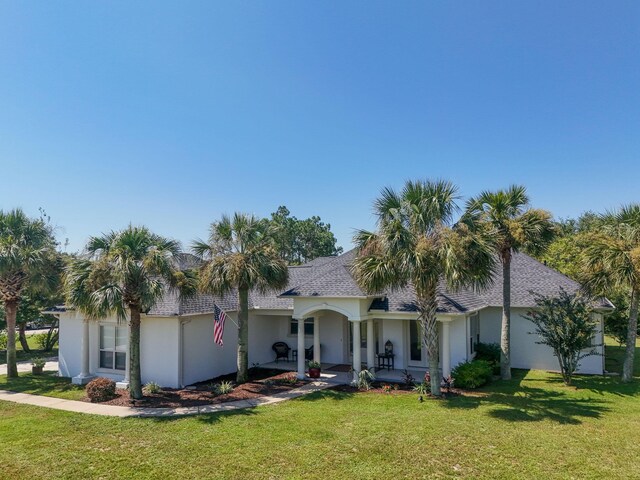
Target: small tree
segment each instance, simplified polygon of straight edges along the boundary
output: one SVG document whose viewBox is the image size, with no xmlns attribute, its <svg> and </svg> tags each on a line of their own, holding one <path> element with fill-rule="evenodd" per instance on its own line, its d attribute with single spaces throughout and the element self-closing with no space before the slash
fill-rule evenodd
<svg viewBox="0 0 640 480">
<path fill-rule="evenodd" d="M 564 383 L 570 385 L 574 373 L 579 366 L 579 362 L 586 357 L 599 354 L 594 347 L 592 340 L 596 332 L 596 323 L 592 317 L 592 310 L 586 298 L 561 290 L 557 297 L 534 294 L 536 303 L 537 309 L 529 311 L 525 317 L 537 326 L 535 332 L 530 332 L 540 336 L 541 340 L 535 343 L 546 345 L 552 348 L 555 355 L 558 359 Z"/>
</svg>

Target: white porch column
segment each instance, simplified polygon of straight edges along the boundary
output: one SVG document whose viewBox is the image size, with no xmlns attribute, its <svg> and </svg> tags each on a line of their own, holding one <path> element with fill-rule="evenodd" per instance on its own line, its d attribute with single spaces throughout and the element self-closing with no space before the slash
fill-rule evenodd
<svg viewBox="0 0 640 480">
<path fill-rule="evenodd" d="M 375 349 L 374 326 L 374 320 L 370 318 L 367 322 L 367 369 L 373 371 L 375 364 Z"/>
<path fill-rule="evenodd" d="M 358 375 L 361 370 L 361 360 L 360 327 L 361 320 L 352 320 L 352 335 L 353 361 L 354 381 L 357 381 Z"/>
<path fill-rule="evenodd" d="M 298 319 L 297 348 L 297 379 L 305 379 L 305 353 L 304 330 L 304 319 Z"/>
<path fill-rule="evenodd" d="M 319 315 L 314 316 L 314 326 L 313 349 L 313 360 L 319 363 L 321 362 L 321 357 L 320 334 L 320 328 Z"/>
<path fill-rule="evenodd" d="M 450 341 L 450 323 L 447 321 L 442 322 L 442 340 L 443 344 L 442 353 L 442 375 L 445 379 L 450 375 L 451 371 Z"/>
<path fill-rule="evenodd" d="M 72 383 L 82 385 L 88 383 L 93 377 L 90 373 L 90 335 L 89 320 L 84 317 L 82 321 L 83 325 L 83 334 L 81 344 L 81 357 L 82 361 L 80 374 L 72 378 Z"/>
</svg>

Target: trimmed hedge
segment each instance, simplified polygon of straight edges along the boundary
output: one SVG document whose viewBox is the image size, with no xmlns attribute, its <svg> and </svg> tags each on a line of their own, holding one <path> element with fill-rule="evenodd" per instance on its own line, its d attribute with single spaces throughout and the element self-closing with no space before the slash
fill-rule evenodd
<svg viewBox="0 0 640 480">
<path fill-rule="evenodd" d="M 451 375 L 454 381 L 454 386 L 458 388 L 467 389 L 474 389 L 482 386 L 488 383 L 492 377 L 493 367 L 487 360 L 474 360 L 471 362 L 467 362 L 459 364 L 452 370 Z"/>
<path fill-rule="evenodd" d="M 86 393 L 91 402 L 102 402 L 107 401 L 115 397 L 116 385 L 114 381 L 103 377 L 98 377 L 87 384 L 86 389 Z"/>
</svg>

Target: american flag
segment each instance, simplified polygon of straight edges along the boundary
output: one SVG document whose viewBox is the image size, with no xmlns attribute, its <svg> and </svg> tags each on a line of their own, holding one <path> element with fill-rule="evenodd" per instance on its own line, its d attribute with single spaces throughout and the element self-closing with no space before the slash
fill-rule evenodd
<svg viewBox="0 0 640 480">
<path fill-rule="evenodd" d="M 223 341 L 224 327 L 227 317 L 226 313 L 214 304 L 214 342 L 219 345 L 223 347 Z"/>
</svg>

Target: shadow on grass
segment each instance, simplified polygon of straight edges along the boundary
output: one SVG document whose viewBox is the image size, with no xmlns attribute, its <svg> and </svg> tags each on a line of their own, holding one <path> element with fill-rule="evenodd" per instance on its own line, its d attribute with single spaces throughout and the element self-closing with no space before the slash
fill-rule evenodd
<svg viewBox="0 0 640 480">
<path fill-rule="evenodd" d="M 607 405 L 610 401 L 585 397 L 579 394 L 581 390 L 592 391 L 597 388 L 601 388 L 603 392 L 623 395 L 625 390 L 610 379 L 603 377 L 578 377 L 574 386 L 566 387 L 559 376 L 530 379 L 531 384 L 541 383 L 549 386 L 541 388 L 522 384 L 529 371 L 525 370 L 514 370 L 513 379 L 509 381 L 499 381 L 481 390 L 478 396 L 466 396 L 451 399 L 444 404 L 450 409 L 473 409 L 483 406 L 489 406 L 488 415 L 494 418 L 514 422 L 532 422 L 549 420 L 562 424 L 580 424 L 584 418 L 599 418 L 610 409 Z"/>
<path fill-rule="evenodd" d="M 353 397 L 356 392 L 350 390 L 349 387 L 337 386 L 333 387 L 308 394 L 305 395 L 296 399 L 297 401 L 306 402 L 312 402 L 322 400 L 334 400 L 339 401 L 346 400 Z"/>
<path fill-rule="evenodd" d="M 50 371 L 46 371 L 41 375 L 37 375 L 20 373 L 17 379 L 8 379 L 4 376 L 0 377 L 0 389 L 16 392 L 33 394 L 38 395 L 49 395 L 56 392 L 81 391 L 85 388 L 71 383 L 71 379 L 66 377 L 59 377 L 56 372 Z"/>
<path fill-rule="evenodd" d="M 164 423 L 178 421 L 183 421 L 187 419 L 192 419 L 204 424 L 216 424 L 228 418 L 239 416 L 246 416 L 244 417 L 254 416 L 260 414 L 253 408 L 245 408 L 241 409 L 212 413 L 204 413 L 195 415 L 183 416 L 168 416 L 140 417 L 127 417 L 123 420 L 128 421 L 136 419 L 139 420 L 141 419 L 147 422 L 158 423 Z"/>
</svg>

